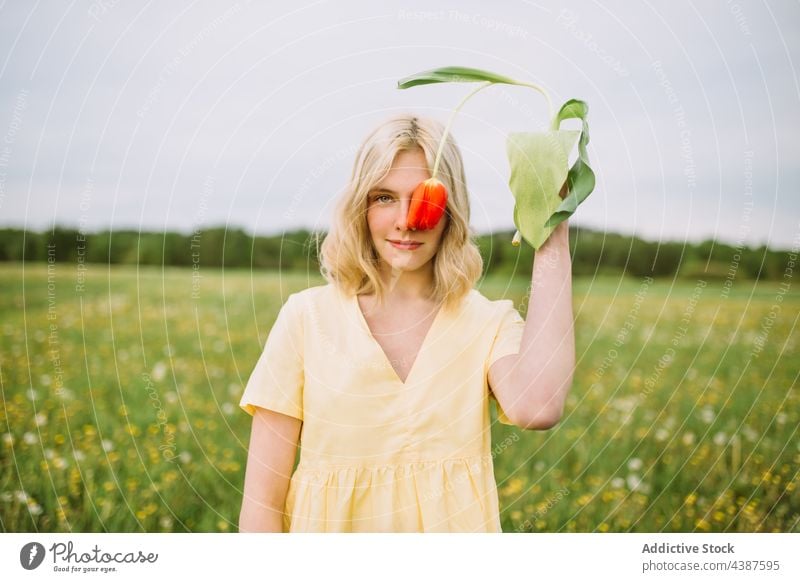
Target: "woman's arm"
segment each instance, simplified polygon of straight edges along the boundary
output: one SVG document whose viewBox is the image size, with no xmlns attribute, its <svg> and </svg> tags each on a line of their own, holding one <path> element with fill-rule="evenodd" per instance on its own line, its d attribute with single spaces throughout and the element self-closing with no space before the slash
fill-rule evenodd
<svg viewBox="0 0 800 582">
<path fill-rule="evenodd" d="M 572 301 L 571 259 L 569 249 L 568 226 L 566 219 L 556 227 L 548 239 L 535 253 L 528 312 L 519 354 L 502 358 L 493 364 L 489 372 L 489 381 L 495 396 L 511 422 L 525 429 L 547 429 L 557 424 L 561 417 L 567 395 L 572 383 L 575 361 L 575 348 Z"/>
<path fill-rule="evenodd" d="M 245 476 L 243 501 L 239 521 L 239 532 L 282 532 L 286 497 L 295 459 L 302 421 L 293 417 L 269 410 L 257 407 L 254 415 Z"/>
</svg>

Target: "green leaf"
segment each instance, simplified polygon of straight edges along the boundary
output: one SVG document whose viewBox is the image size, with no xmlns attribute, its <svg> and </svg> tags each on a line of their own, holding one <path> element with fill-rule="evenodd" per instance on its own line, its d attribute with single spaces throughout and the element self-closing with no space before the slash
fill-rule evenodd
<svg viewBox="0 0 800 582">
<path fill-rule="evenodd" d="M 518 82 L 513 79 L 487 71 L 472 68 L 453 66 L 449 66 L 422 72 L 408 76 L 398 81 L 398 89 L 405 89 L 420 85 L 451 82 L 488 82 L 518 85 Z"/>
<path fill-rule="evenodd" d="M 552 130 L 547 132 L 511 133 L 507 140 L 507 152 L 511 169 L 509 185 L 516 201 L 514 212 L 514 221 L 523 238 L 536 249 L 544 243 L 551 233 L 555 225 L 547 227 L 546 222 L 560 206 L 561 198 L 558 194 L 567 178 L 568 155 L 581 133 L 576 130 Z"/>
<path fill-rule="evenodd" d="M 582 129 L 578 145 L 579 155 L 568 174 L 568 194 L 555 211 L 545 223 L 545 227 L 554 227 L 571 216 L 577 208 L 589 195 L 595 187 L 595 176 L 588 162 L 588 155 L 586 147 L 589 141 L 589 134 L 587 118 L 588 114 L 588 105 L 583 101 L 572 99 L 564 104 L 557 114 L 555 123 L 558 127 L 562 121 L 566 119 L 576 118 L 582 120 Z"/>
</svg>

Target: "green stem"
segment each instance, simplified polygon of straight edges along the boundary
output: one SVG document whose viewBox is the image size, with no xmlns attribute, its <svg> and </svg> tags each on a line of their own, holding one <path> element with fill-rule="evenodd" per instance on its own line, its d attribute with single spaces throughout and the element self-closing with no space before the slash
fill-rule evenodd
<svg viewBox="0 0 800 582">
<path fill-rule="evenodd" d="M 436 155 L 432 172 L 432 178 L 436 177 L 437 172 L 443 150 L 444 145 L 449 134 L 450 128 L 457 114 L 466 102 L 479 91 L 495 83 L 492 82 L 486 82 L 476 88 L 467 95 L 462 100 L 452 113 L 444 130 Z"/>
</svg>

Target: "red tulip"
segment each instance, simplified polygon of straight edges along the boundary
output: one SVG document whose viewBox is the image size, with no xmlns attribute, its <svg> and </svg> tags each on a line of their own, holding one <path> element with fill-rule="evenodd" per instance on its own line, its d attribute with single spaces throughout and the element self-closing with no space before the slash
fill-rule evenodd
<svg viewBox="0 0 800 582">
<path fill-rule="evenodd" d="M 435 178 L 429 178 L 419 184 L 412 195 L 407 218 L 407 228 L 414 230 L 429 230 L 435 228 L 445 211 L 447 200 L 447 190 L 443 183 Z"/>
</svg>

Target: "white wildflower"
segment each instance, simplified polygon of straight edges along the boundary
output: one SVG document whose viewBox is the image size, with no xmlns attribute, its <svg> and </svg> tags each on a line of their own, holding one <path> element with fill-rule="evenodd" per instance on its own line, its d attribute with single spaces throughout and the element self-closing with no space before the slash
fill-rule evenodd
<svg viewBox="0 0 800 582">
<path fill-rule="evenodd" d="M 165 363 L 161 361 L 156 363 L 151 372 L 151 378 L 155 381 L 159 381 L 163 380 L 166 375 L 167 367 Z"/>
<path fill-rule="evenodd" d="M 643 461 L 639 458 L 631 458 L 628 463 L 628 469 L 631 471 L 637 471 L 641 469 L 643 465 Z"/>
<path fill-rule="evenodd" d="M 57 396 L 63 400 L 74 400 L 74 395 L 73 391 L 66 387 L 62 387 L 61 389 L 57 391 Z"/>
<path fill-rule="evenodd" d="M 627 487 L 632 491 L 636 491 L 640 486 L 642 482 L 640 476 L 633 474 L 629 474 L 626 480 Z"/>
</svg>

